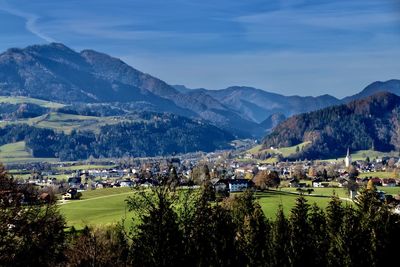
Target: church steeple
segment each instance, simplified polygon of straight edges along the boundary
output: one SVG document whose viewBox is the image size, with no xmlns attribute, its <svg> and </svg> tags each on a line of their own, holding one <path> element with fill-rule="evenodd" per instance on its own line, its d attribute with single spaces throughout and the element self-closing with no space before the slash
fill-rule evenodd
<svg viewBox="0 0 400 267">
<path fill-rule="evenodd" d="M 351 165 L 352 161 L 349 148 L 347 150 L 347 154 L 345 160 L 345 165 L 347 169 L 350 165 Z"/>
</svg>

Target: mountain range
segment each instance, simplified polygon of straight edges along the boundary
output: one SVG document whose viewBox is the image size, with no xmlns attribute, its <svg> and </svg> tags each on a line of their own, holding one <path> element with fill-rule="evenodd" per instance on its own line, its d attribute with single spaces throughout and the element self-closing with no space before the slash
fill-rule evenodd
<svg viewBox="0 0 400 267">
<path fill-rule="evenodd" d="M 53 43 L 45 45 L 35 45 L 24 48 L 12 48 L 0 54 L 0 96 L 21 96 L 61 103 L 65 107 L 57 109 L 57 112 L 89 116 L 123 116 L 117 121 L 125 121 L 122 117 L 132 113 L 143 112 L 173 114 L 193 120 L 192 126 L 199 122 L 203 125 L 209 124 L 217 127 L 226 133 L 219 136 L 230 136 L 225 139 L 227 143 L 233 138 L 261 138 L 274 128 L 272 135 L 266 139 L 266 145 L 270 142 L 281 145 L 286 144 L 293 144 L 304 139 L 299 137 L 285 141 L 274 138 L 276 132 L 289 124 L 294 125 L 293 119 L 284 120 L 294 115 L 311 112 L 329 107 L 352 103 L 352 101 L 370 96 L 378 92 L 385 91 L 400 95 L 400 80 L 391 80 L 384 82 L 374 82 L 357 94 L 340 99 L 328 95 L 316 96 L 286 96 L 251 87 L 241 86 L 232 86 L 224 89 L 214 90 L 201 88 L 190 89 L 182 85 L 170 85 L 155 77 L 137 70 L 117 58 L 91 50 L 75 51 L 60 43 Z M 22 107 L 3 104 L 0 108 L 2 119 L 34 118 L 36 116 L 45 116 L 54 110 L 31 104 Z M 301 120 L 295 119 L 297 124 Z"/>
<path fill-rule="evenodd" d="M 8 50 L 0 55 L 0 95 L 25 96 L 71 104 L 76 103 L 130 103 L 132 108 L 157 112 L 168 112 L 192 118 L 203 119 L 214 125 L 229 131 L 239 137 L 259 137 L 265 134 L 265 124 L 259 124 L 272 115 L 281 114 L 287 117 L 297 114 L 311 111 L 338 104 L 365 96 L 377 91 L 382 90 L 400 93 L 400 81 L 394 80 L 383 83 L 377 82 L 370 85 L 359 94 L 341 100 L 329 95 L 325 95 L 316 97 L 286 96 L 250 87 L 234 86 L 219 90 L 195 89 L 189 89 L 183 86 L 172 86 L 157 78 L 135 69 L 119 59 L 91 50 L 85 50 L 77 52 L 60 43 L 53 43 L 46 45 L 33 45 L 23 49 L 13 48 Z"/>
</svg>

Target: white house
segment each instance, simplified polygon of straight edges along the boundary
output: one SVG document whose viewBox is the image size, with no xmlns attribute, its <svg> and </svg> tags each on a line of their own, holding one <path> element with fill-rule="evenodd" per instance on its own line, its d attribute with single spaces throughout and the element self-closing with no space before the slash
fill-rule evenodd
<svg viewBox="0 0 400 267">
<path fill-rule="evenodd" d="M 245 190 L 250 187 L 250 183 L 248 180 L 244 179 L 232 179 L 234 180 L 229 180 L 229 184 L 228 184 L 230 193 L 231 192 L 240 192 Z"/>
</svg>

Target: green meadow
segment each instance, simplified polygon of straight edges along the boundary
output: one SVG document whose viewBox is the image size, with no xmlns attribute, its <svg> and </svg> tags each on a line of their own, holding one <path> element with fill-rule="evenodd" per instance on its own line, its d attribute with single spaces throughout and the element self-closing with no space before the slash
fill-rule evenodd
<svg viewBox="0 0 400 267">
<path fill-rule="evenodd" d="M 29 103 L 39 105 L 46 108 L 51 108 L 55 109 L 64 107 L 66 105 L 58 103 L 44 100 L 26 97 L 20 96 L 0 96 L 0 103 L 18 104 Z"/>
<path fill-rule="evenodd" d="M 0 162 L 7 164 L 7 163 L 11 163 L 36 162 L 52 162 L 58 160 L 55 158 L 36 158 L 31 155 L 28 149 L 27 149 L 24 141 L 13 143 L 12 143 L 0 146 Z"/>
<path fill-rule="evenodd" d="M 262 145 L 258 145 L 246 151 L 246 153 L 255 154 L 263 152 L 263 153 L 280 154 L 284 157 L 286 157 L 296 153 L 297 146 L 298 147 L 300 151 L 302 149 L 311 143 L 312 142 L 304 142 L 295 146 L 278 148 L 273 149 L 269 148 L 263 148 Z"/>
<path fill-rule="evenodd" d="M 262 192 L 256 193 L 256 197 L 263 211 L 267 218 L 274 219 L 278 210 L 279 206 L 282 206 L 283 210 L 286 215 L 289 215 L 292 208 L 294 207 L 296 199 L 297 199 L 299 195 L 288 192 L 282 191 L 276 191 L 270 190 L 272 191 Z M 313 205 L 315 204 L 321 208 L 325 209 L 330 201 L 332 195 L 320 196 L 309 196 L 305 195 L 305 197 L 308 201 L 308 204 Z M 343 201 L 343 203 L 350 203 L 352 202 Z"/>
<path fill-rule="evenodd" d="M 128 196 L 134 194 L 131 188 L 108 188 L 106 189 L 100 189 L 84 192 L 81 200 L 69 201 L 64 204 L 60 204 L 60 209 L 67 221 L 67 225 L 80 229 L 86 225 L 98 226 L 114 224 L 122 221 L 123 218 L 126 218 L 126 225 L 131 225 L 133 213 L 127 211 L 125 201 Z M 269 218 L 274 218 L 278 208 L 281 204 L 286 215 L 289 215 L 291 209 L 295 204 L 296 198 L 299 196 L 288 191 L 281 191 L 269 190 L 264 192 L 257 192 L 255 196 L 265 214 Z M 331 198 L 331 195 L 328 190 L 321 190 L 320 196 L 305 196 L 310 205 L 315 204 L 323 208 L 327 206 Z M 348 197 L 341 193 L 339 197 Z"/>
<path fill-rule="evenodd" d="M 60 205 L 60 211 L 65 216 L 68 226 L 73 226 L 78 229 L 82 229 L 85 225 L 96 226 L 101 226 L 113 224 L 121 222 L 123 218 L 127 218 L 127 225 L 130 225 L 133 214 L 127 210 L 125 201 L 129 195 L 134 194 L 131 188 L 108 188 L 106 189 L 98 189 L 96 190 L 83 192 L 81 200 L 72 200 Z"/>
<path fill-rule="evenodd" d="M 360 178 L 371 177 L 377 177 L 382 179 L 385 178 L 398 178 L 398 173 L 397 175 L 392 172 L 378 171 L 380 172 L 374 172 L 360 173 L 358 177 Z"/>
</svg>

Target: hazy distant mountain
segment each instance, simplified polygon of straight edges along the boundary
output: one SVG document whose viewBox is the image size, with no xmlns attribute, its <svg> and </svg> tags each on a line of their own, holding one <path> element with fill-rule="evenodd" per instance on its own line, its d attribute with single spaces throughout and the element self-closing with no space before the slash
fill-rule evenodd
<svg viewBox="0 0 400 267">
<path fill-rule="evenodd" d="M 392 93 L 400 96 L 400 80 L 399 80 L 394 79 L 383 82 L 379 81 L 374 82 L 369 85 L 359 93 L 352 96 L 347 97 L 342 100 L 347 103 L 348 102 L 366 97 L 374 94 L 378 92 L 382 92 L 384 91 Z"/>
<path fill-rule="evenodd" d="M 241 114 L 245 118 L 259 123 L 263 121 L 273 114 L 280 113 L 288 117 L 292 115 L 319 109 L 329 106 L 339 104 L 341 100 L 329 95 L 325 95 L 316 97 L 286 96 L 280 94 L 272 93 L 263 90 L 250 87 L 246 87 L 236 86 L 218 90 L 196 89 L 191 90 L 183 86 L 176 86 L 181 92 L 190 93 L 188 92 L 198 91 L 206 93 L 230 108 L 235 110 Z"/>
<path fill-rule="evenodd" d="M 272 129 L 278 125 L 279 123 L 283 122 L 286 118 L 283 114 L 279 113 L 276 113 L 269 116 L 269 117 L 262 122 L 261 121 L 260 126 L 265 129 L 268 130 Z"/>
<path fill-rule="evenodd" d="M 306 141 L 310 141 L 311 145 L 297 156 L 308 159 L 329 157 L 343 155 L 346 151 L 348 147 L 352 150 L 357 150 L 374 149 L 380 151 L 400 150 L 400 97 L 396 95 L 386 92 L 381 92 L 366 98 L 354 101 L 349 103 L 291 117 L 274 128 L 273 132 L 266 137 L 264 141 L 265 146 L 283 147 L 296 145 Z"/>
</svg>

